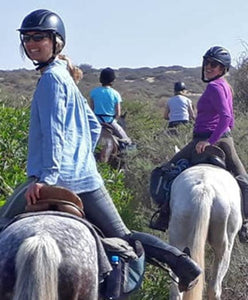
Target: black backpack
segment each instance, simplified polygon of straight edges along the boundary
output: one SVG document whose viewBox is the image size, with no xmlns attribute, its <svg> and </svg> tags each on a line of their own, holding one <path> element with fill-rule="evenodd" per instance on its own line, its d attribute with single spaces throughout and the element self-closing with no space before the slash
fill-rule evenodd
<svg viewBox="0 0 248 300">
<path fill-rule="evenodd" d="M 156 204 L 160 206 L 164 204 L 167 200 L 169 200 L 170 195 L 170 191 L 173 180 L 184 170 L 190 166 L 188 160 L 184 159 L 180 159 L 176 164 L 172 164 L 168 166 L 167 164 L 162 165 L 152 170 L 150 178 L 150 194 L 153 200 Z"/>
</svg>

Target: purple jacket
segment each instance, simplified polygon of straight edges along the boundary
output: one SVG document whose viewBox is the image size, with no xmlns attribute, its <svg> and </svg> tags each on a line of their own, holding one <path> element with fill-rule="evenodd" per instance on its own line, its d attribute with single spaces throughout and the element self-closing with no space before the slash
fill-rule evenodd
<svg viewBox="0 0 248 300">
<path fill-rule="evenodd" d="M 211 145 L 217 142 L 223 134 L 233 128 L 234 122 L 233 106 L 232 91 L 229 85 L 226 80 L 222 78 L 218 78 L 208 84 L 206 89 L 200 98 L 197 104 L 197 115 L 194 128 L 194 133 L 212 133 L 208 140 Z"/>
</svg>

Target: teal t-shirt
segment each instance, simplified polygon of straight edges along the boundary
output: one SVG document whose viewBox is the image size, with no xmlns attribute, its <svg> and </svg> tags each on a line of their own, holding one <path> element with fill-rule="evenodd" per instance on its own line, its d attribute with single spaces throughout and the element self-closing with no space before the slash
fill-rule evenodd
<svg viewBox="0 0 248 300">
<path fill-rule="evenodd" d="M 106 123 L 110 123 L 114 120 L 115 116 L 115 110 L 116 104 L 122 102 L 122 99 L 120 95 L 116 90 L 109 86 L 105 87 L 101 86 L 103 87 L 98 87 L 93 89 L 90 93 L 90 98 L 92 99 L 94 106 L 94 112 L 101 123 L 106 122 Z"/>
</svg>

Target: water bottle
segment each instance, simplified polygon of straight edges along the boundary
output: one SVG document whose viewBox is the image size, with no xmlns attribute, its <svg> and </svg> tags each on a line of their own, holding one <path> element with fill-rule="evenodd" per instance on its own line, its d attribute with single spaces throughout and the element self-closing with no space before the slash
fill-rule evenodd
<svg viewBox="0 0 248 300">
<path fill-rule="evenodd" d="M 110 261 L 113 269 L 110 273 L 106 280 L 106 295 L 105 293 L 106 299 L 117 299 L 120 297 L 121 291 L 121 261 L 119 256 L 115 255 L 112 255 Z"/>
</svg>

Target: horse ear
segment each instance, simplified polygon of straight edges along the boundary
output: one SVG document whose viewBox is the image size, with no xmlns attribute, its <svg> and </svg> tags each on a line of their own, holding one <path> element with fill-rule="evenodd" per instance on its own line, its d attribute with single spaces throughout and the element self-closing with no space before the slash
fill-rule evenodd
<svg viewBox="0 0 248 300">
<path fill-rule="evenodd" d="M 126 112 L 125 112 L 120 116 L 124 119 L 125 119 L 127 114 L 127 110 Z"/>
</svg>

